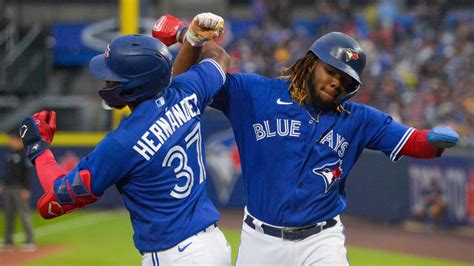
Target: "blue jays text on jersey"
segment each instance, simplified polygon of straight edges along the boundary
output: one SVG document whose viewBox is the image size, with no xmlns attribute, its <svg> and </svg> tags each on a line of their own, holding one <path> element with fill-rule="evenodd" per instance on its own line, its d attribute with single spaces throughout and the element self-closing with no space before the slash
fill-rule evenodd
<svg viewBox="0 0 474 266">
<path fill-rule="evenodd" d="M 220 66 L 211 59 L 206 59 L 186 72 L 174 78 L 170 86 L 157 97 L 144 101 L 134 109 L 131 115 L 123 120 L 117 129 L 111 132 L 98 144 L 93 152 L 82 159 L 77 167 L 67 175 L 74 175 L 81 170 L 88 170 L 91 174 L 91 190 L 96 195 L 102 195 L 107 187 L 115 184 L 121 195 L 124 205 L 129 211 L 134 233 L 133 237 L 136 248 L 141 252 L 147 252 L 165 250 L 215 223 L 221 217 L 207 196 L 205 188 L 206 179 L 203 144 L 201 140 L 200 116 L 226 78 Z"/>
<path fill-rule="evenodd" d="M 278 226 L 297 227 L 312 225 L 332 218 L 344 211 L 346 207 L 345 182 L 348 174 L 364 148 L 382 151 L 394 161 L 400 158 L 399 152 L 414 129 L 397 123 L 389 116 L 373 108 L 360 104 L 346 102 L 344 106 L 350 113 L 320 112 L 311 106 L 300 106 L 292 101 L 288 91 L 289 80 L 277 78 L 271 79 L 255 74 L 228 74 L 225 84 L 216 96 L 211 106 L 223 111 L 231 122 L 239 151 L 244 181 L 247 192 L 247 209 L 251 215 L 264 222 Z"/>
<path fill-rule="evenodd" d="M 300 135 L 300 131 L 301 121 L 296 120 L 282 119 L 275 119 L 275 125 L 270 126 L 270 121 L 268 120 L 263 121 L 263 123 L 257 123 L 253 124 L 257 141 L 265 138 L 274 137 L 277 135 L 282 137 L 286 136 L 299 137 Z"/>
</svg>

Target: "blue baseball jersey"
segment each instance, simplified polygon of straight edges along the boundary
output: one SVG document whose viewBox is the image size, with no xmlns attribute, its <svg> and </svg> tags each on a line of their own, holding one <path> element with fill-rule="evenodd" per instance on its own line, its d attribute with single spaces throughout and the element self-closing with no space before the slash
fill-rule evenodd
<svg viewBox="0 0 474 266">
<path fill-rule="evenodd" d="M 109 133 L 96 147 L 93 152 L 83 158 L 75 169 L 69 173 L 67 177 L 71 177 L 81 170 L 89 170 L 91 174 L 91 190 L 96 195 L 102 195 L 106 189 L 114 183 L 121 194 L 124 205 L 128 209 L 134 231 L 133 237 L 136 248 L 141 252 L 166 250 L 194 234 L 215 223 L 221 217 L 206 193 L 206 176 L 203 145 L 201 131 L 201 116 L 205 109 L 225 80 L 225 76 L 220 66 L 213 60 L 207 59 L 194 66 L 188 71 L 174 78 L 170 86 L 157 97 L 142 102 L 130 115 L 122 121 L 117 129 Z"/>
<path fill-rule="evenodd" d="M 255 217 L 267 223 L 279 226 L 296 227 L 306 226 L 330 219 L 344 211 L 346 207 L 345 184 L 348 174 L 364 148 L 382 151 L 394 161 L 400 158 L 399 152 L 414 129 L 400 124 L 387 115 L 373 108 L 358 103 L 345 103 L 344 107 L 351 113 L 321 113 L 309 106 L 300 107 L 298 103 L 292 102 L 288 89 L 290 82 L 286 79 L 271 79 L 255 74 L 228 74 L 225 85 L 216 96 L 211 106 L 224 112 L 231 122 L 240 155 L 243 178 L 247 193 L 247 210 Z"/>
</svg>

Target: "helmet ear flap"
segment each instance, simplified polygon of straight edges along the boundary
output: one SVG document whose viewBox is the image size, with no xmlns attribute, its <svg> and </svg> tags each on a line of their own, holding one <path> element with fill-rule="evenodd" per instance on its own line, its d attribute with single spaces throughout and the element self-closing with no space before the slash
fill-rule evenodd
<svg viewBox="0 0 474 266">
<path fill-rule="evenodd" d="M 101 97 L 106 103 L 108 105 L 112 107 L 119 106 L 124 106 L 128 104 L 128 103 L 125 98 L 122 97 L 123 85 L 124 84 L 120 84 L 112 88 L 102 88 L 98 90 L 99 94 Z"/>
</svg>

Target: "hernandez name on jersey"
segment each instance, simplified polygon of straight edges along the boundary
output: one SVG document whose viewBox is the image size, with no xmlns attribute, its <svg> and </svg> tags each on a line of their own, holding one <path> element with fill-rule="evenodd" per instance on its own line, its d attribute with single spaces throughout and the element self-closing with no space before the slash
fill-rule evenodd
<svg viewBox="0 0 474 266">
<path fill-rule="evenodd" d="M 197 106 L 198 103 L 196 94 L 192 94 L 191 96 L 186 97 L 178 103 L 170 107 L 165 109 L 165 115 L 156 120 L 134 145 L 133 149 L 137 152 L 144 158 L 149 161 L 167 140 L 178 129 L 193 118 L 202 113 Z M 165 101 L 163 96 L 154 101 L 159 107 L 163 106 Z M 194 135 L 198 133 L 198 127 L 193 131 Z"/>
<path fill-rule="evenodd" d="M 92 177 L 92 190 L 95 195 L 102 195 L 106 188 L 114 183 L 121 194 L 124 205 L 130 212 L 132 224 L 135 232 L 133 237 L 135 245 L 140 252 L 146 252 L 169 249 L 184 239 L 201 231 L 216 222 L 220 217 L 212 202 L 208 199 L 205 189 L 206 178 L 205 165 L 203 160 L 204 152 L 201 136 L 200 116 L 215 94 L 225 80 L 225 75 L 215 61 L 208 59 L 194 66 L 188 71 L 174 78 L 170 86 L 159 95 L 138 105 L 131 115 L 123 120 L 115 131 L 111 132 L 100 142 L 92 153 L 82 159 L 72 174 L 81 170 L 89 170 Z"/>
<path fill-rule="evenodd" d="M 247 191 L 247 208 L 250 214 L 264 222 L 275 225 L 289 227 L 298 227 L 310 225 L 330 219 L 341 213 L 346 207 L 344 187 L 348 174 L 364 148 L 381 150 L 394 161 L 399 159 L 399 151 L 413 130 L 396 122 L 389 116 L 368 106 L 354 103 L 345 103 L 344 107 L 351 113 L 321 113 L 309 106 L 300 107 L 297 103 L 292 102 L 288 90 L 289 80 L 277 78 L 271 79 L 253 74 L 228 74 L 226 82 L 222 90 L 218 92 L 211 106 L 223 111 L 232 124 L 237 144 L 239 149 L 244 180 Z"/>
</svg>

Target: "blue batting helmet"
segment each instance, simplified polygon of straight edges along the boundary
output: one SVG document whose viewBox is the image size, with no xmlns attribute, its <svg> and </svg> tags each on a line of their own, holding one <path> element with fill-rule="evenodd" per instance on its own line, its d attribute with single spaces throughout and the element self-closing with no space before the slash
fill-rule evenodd
<svg viewBox="0 0 474 266">
<path fill-rule="evenodd" d="M 121 106 L 140 102 L 153 97 L 163 90 L 168 87 L 171 81 L 172 63 L 172 57 L 166 46 L 157 39 L 143 35 L 125 35 L 114 39 L 107 47 L 104 53 L 96 56 L 90 61 L 89 67 L 91 71 L 98 79 L 106 81 L 115 81 L 121 83 L 113 88 L 107 88 L 99 89 L 99 93 L 106 103 L 112 106 Z"/>
<path fill-rule="evenodd" d="M 358 84 L 350 91 L 337 100 L 338 103 L 342 103 L 356 94 L 362 84 L 361 79 L 361 75 L 366 63 L 366 56 L 359 43 L 354 39 L 348 35 L 340 32 L 332 32 L 322 36 L 313 43 L 308 52 L 310 52 L 317 56 L 321 61 L 335 68 L 353 78 Z"/>
</svg>

